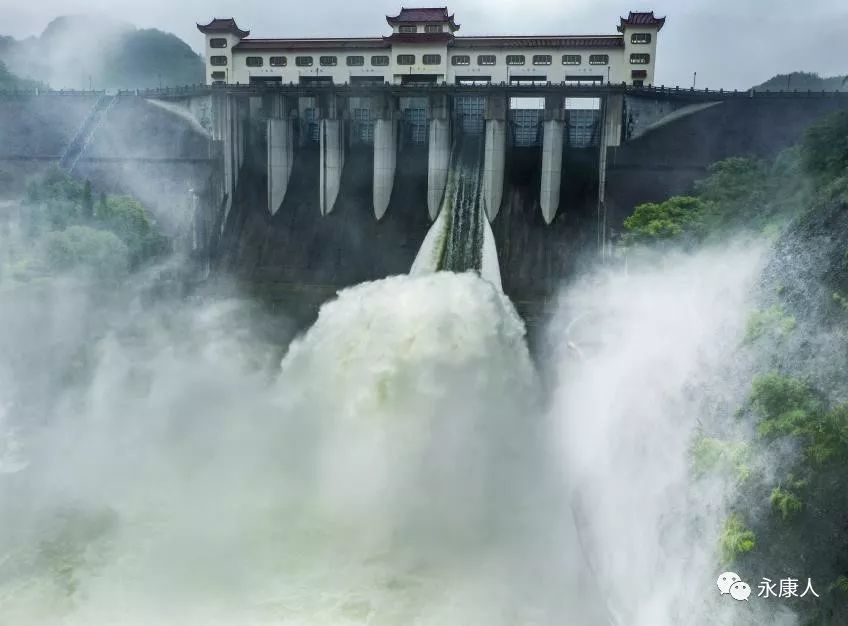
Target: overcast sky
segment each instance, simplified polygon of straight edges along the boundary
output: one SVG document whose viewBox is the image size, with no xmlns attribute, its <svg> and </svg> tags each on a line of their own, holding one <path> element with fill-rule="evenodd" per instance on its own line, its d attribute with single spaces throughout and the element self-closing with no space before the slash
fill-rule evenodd
<svg viewBox="0 0 848 626">
<path fill-rule="evenodd" d="M 824 75 L 848 75 L 848 0 L 660 0 L 633 2 L 614 0 L 455 0 L 449 5 L 462 27 L 459 34 L 613 34 L 619 18 L 630 10 L 654 10 L 657 15 L 669 18 L 659 38 L 656 84 L 689 86 L 697 70 L 699 87 L 747 88 L 776 74 L 796 70 L 814 71 Z M 156 27 L 176 34 L 200 51 L 203 40 L 194 23 L 207 21 L 213 17 L 235 17 L 240 27 L 251 30 L 253 36 L 264 37 L 372 35 L 386 34 L 385 13 L 395 14 L 404 0 L 315 0 L 303 3 L 281 0 L 0 0 L 0 33 L 20 38 L 38 34 L 53 17 L 65 14 L 100 13 L 144 27 Z M 431 6 L 442 2 L 404 2 L 409 6 Z"/>
</svg>

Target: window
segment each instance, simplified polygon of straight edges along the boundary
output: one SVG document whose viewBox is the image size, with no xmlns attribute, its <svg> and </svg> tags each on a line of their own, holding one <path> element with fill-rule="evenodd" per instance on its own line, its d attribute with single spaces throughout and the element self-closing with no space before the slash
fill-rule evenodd
<svg viewBox="0 0 848 626">
<path fill-rule="evenodd" d="M 478 55 L 477 60 L 477 64 L 482 66 L 483 65 L 496 65 L 496 55 Z"/>
<path fill-rule="evenodd" d="M 506 65 L 525 65 L 525 55 L 506 55 Z"/>
<path fill-rule="evenodd" d="M 226 66 L 228 63 L 228 58 L 225 56 L 210 56 L 210 64 L 213 66 Z"/>
<path fill-rule="evenodd" d="M 589 63 L 593 65 L 607 65 L 609 62 L 609 55 L 601 54 L 594 54 L 589 56 Z"/>
<path fill-rule="evenodd" d="M 337 66 L 337 56 L 320 56 L 319 61 L 321 66 Z"/>
<path fill-rule="evenodd" d="M 402 33 L 416 33 L 417 31 L 417 26 L 413 25 L 403 25 L 399 26 L 399 32 Z"/>
<path fill-rule="evenodd" d="M 634 53 L 630 55 L 630 64 L 650 64 L 650 55 L 645 53 Z"/>
<path fill-rule="evenodd" d="M 562 55 L 562 65 L 580 65 L 582 61 L 581 55 L 570 54 Z"/>
<path fill-rule="evenodd" d="M 309 67 L 313 65 L 313 57 L 309 56 L 297 56 L 295 59 L 296 66 L 301 67 Z"/>
<path fill-rule="evenodd" d="M 371 57 L 371 66 L 388 66 L 390 61 L 389 56 L 383 55 L 376 55 Z"/>
<path fill-rule="evenodd" d="M 644 81 L 641 79 L 636 79 L 638 80 L 633 80 L 633 86 L 636 87 L 643 87 L 644 85 Z"/>
<path fill-rule="evenodd" d="M 409 54 L 402 54 L 397 56 L 397 65 L 411 65 L 415 64 L 415 55 Z"/>
<path fill-rule="evenodd" d="M 424 54 L 423 57 L 423 65 L 441 65 L 441 55 L 437 54 Z"/>
<path fill-rule="evenodd" d="M 533 55 L 533 65 L 550 65 L 552 62 L 552 55 Z"/>
<path fill-rule="evenodd" d="M 631 36 L 631 44 L 650 44 L 652 41 L 652 35 L 649 33 L 633 33 Z"/>
<path fill-rule="evenodd" d="M 425 33 L 443 33 L 443 26 L 439 24 L 429 24 L 425 26 Z"/>
<path fill-rule="evenodd" d="M 453 66 L 470 65 L 470 55 L 453 55 L 451 61 Z"/>
<path fill-rule="evenodd" d="M 632 70 L 631 73 L 631 77 L 635 79 L 643 79 L 647 78 L 647 74 L 648 74 L 647 70 Z"/>
<path fill-rule="evenodd" d="M 270 66 L 275 67 L 283 67 L 287 65 L 287 58 L 284 56 L 270 56 Z"/>
<path fill-rule="evenodd" d="M 211 48 L 227 48 L 227 40 L 224 38 L 212 38 L 208 41 Z"/>
<path fill-rule="evenodd" d="M 246 65 L 249 67 L 262 67 L 264 63 L 263 58 L 258 56 L 247 56 L 246 59 Z"/>
<path fill-rule="evenodd" d="M 226 78 L 226 73 L 223 71 L 215 71 L 211 73 L 211 78 L 214 80 L 225 80 Z"/>
<path fill-rule="evenodd" d="M 364 56 L 347 56 L 346 61 L 347 66 L 357 67 L 364 66 Z"/>
</svg>

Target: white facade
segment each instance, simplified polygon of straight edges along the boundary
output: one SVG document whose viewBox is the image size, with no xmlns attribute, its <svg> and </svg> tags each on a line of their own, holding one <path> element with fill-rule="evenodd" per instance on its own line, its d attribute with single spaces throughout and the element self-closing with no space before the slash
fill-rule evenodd
<svg viewBox="0 0 848 626">
<path fill-rule="evenodd" d="M 250 39 L 248 31 L 241 31 L 233 19 L 216 19 L 197 28 L 206 35 L 207 83 L 248 84 L 255 82 L 299 83 L 319 80 L 342 84 L 366 80 L 399 84 L 407 81 L 449 83 L 467 80 L 506 82 L 537 80 L 551 83 L 587 81 L 653 85 L 658 34 L 666 18 L 657 18 L 651 13 L 632 13 L 619 21 L 618 34 L 597 36 L 562 35 L 506 37 L 502 36 L 464 37 L 454 35 L 459 28 L 445 8 L 432 9 L 403 9 L 399 15 L 387 18 L 393 33 L 385 37 L 338 39 Z"/>
</svg>

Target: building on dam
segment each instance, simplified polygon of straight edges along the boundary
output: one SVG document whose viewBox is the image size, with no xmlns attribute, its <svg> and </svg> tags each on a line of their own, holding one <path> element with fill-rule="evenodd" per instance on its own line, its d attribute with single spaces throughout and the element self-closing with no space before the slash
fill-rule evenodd
<svg viewBox="0 0 848 626">
<path fill-rule="evenodd" d="M 398 15 L 385 17 L 392 34 L 377 37 L 260 39 L 250 37 L 250 31 L 242 30 L 232 18 L 216 18 L 197 28 L 206 36 L 207 84 L 314 83 L 354 84 L 361 83 L 439 83 L 460 84 L 493 82 L 510 84 L 543 83 L 625 83 L 636 86 L 653 85 L 658 33 L 666 21 L 650 12 L 632 12 L 620 19 L 616 34 L 600 35 L 459 36 L 460 25 L 446 7 L 434 8 L 402 8 Z"/>
</svg>

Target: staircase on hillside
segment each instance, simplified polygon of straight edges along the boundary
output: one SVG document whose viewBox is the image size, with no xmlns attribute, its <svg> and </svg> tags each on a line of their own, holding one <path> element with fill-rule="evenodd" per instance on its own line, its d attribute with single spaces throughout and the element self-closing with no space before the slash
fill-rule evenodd
<svg viewBox="0 0 848 626">
<path fill-rule="evenodd" d="M 103 94 L 95 103 L 66 149 L 60 160 L 59 166 L 67 172 L 72 173 L 82 155 L 90 143 L 97 129 L 107 116 L 108 112 L 117 101 L 117 97 Z"/>
</svg>

